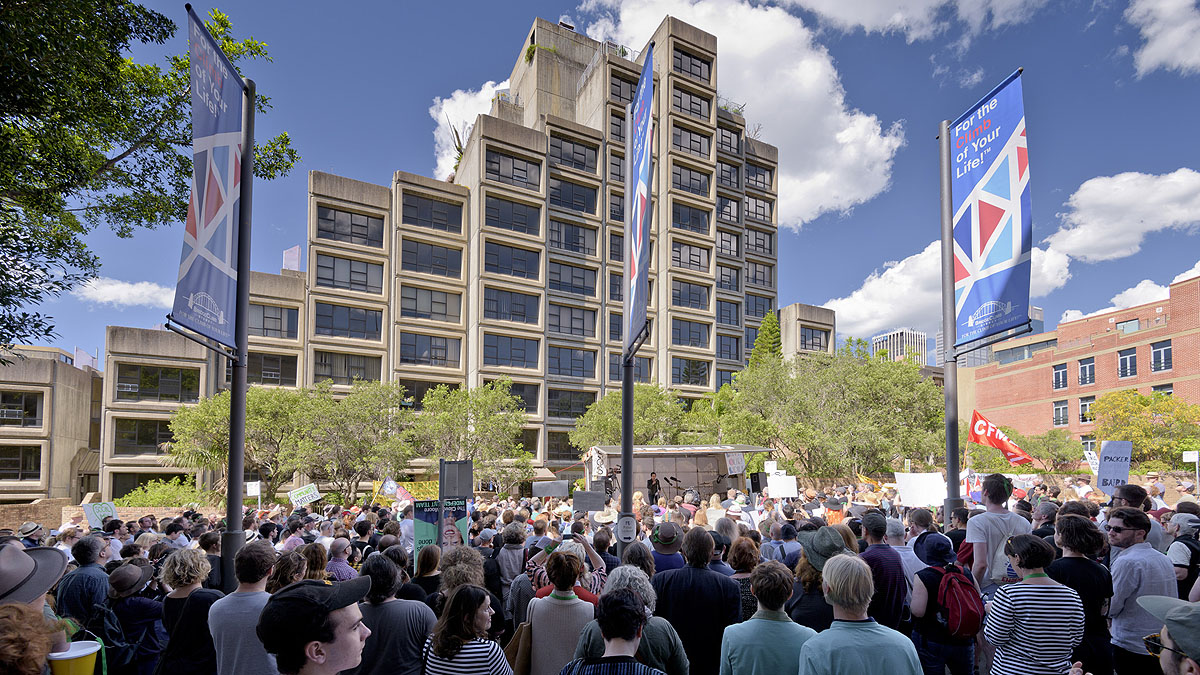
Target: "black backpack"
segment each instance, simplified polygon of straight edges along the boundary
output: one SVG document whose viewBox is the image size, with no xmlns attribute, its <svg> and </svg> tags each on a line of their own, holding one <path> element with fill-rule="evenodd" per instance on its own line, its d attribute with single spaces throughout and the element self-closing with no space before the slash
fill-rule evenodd
<svg viewBox="0 0 1200 675">
<path fill-rule="evenodd" d="M 72 641 L 79 640 L 96 639 L 102 646 L 100 657 L 96 662 L 96 674 L 122 675 L 136 672 L 136 659 L 142 642 L 146 637 L 146 631 L 137 637 L 126 636 L 120 621 L 108 602 L 94 606 L 92 611 L 77 633 L 72 637 Z"/>
</svg>

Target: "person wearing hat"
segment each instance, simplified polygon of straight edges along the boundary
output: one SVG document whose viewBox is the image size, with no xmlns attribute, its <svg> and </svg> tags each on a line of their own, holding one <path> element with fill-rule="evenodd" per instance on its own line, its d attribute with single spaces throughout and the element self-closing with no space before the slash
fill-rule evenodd
<svg viewBox="0 0 1200 675">
<path fill-rule="evenodd" d="M 32 548 L 41 546 L 41 541 L 44 535 L 43 529 L 38 523 L 32 522 L 25 522 L 19 528 L 17 534 L 20 538 L 21 544 L 26 548 Z"/>
<path fill-rule="evenodd" d="M 672 522 L 664 522 L 654 527 L 650 537 L 655 568 L 657 572 L 681 568 L 685 565 L 684 557 L 680 554 L 683 538 L 682 530 L 678 525 Z"/>
<path fill-rule="evenodd" d="M 1200 575 L 1200 541 L 1196 537 L 1200 529 L 1200 517 L 1187 513 L 1176 513 L 1166 525 L 1165 531 L 1168 536 L 1174 537 L 1167 550 L 1167 555 L 1174 567 L 1179 589 L 1179 597 L 1186 599 L 1190 590 Z"/>
<path fill-rule="evenodd" d="M 845 546 L 844 539 L 835 527 L 823 526 L 817 530 L 804 532 L 803 551 L 795 565 L 796 575 L 791 596 L 782 608 L 794 622 L 819 632 L 829 628 L 834 618 L 832 607 L 826 602 L 822 589 L 822 574 L 826 563 L 832 556 L 844 553 L 852 554 Z"/>
<path fill-rule="evenodd" d="M 869 609 L 869 615 L 879 623 L 890 628 L 896 628 L 900 623 L 908 594 L 908 578 L 905 574 L 903 561 L 899 553 L 887 544 L 888 522 L 882 513 L 875 510 L 866 514 L 862 520 L 863 537 L 868 545 L 860 554 L 861 559 L 868 564 L 872 571 L 874 594 Z"/>
<path fill-rule="evenodd" d="M 141 593 L 150 583 L 154 576 L 154 567 L 146 561 L 125 562 L 110 574 L 108 591 L 109 605 L 117 617 L 125 636 L 139 645 L 132 666 L 138 675 L 150 675 L 157 665 L 162 648 L 167 643 L 168 637 L 162 622 L 163 606 L 161 601 L 146 596 Z"/>
<path fill-rule="evenodd" d="M 20 640 L 24 654 L 15 654 L 4 644 L 4 658 L 0 660 L 1 665 L 9 658 L 31 656 L 44 662 L 46 654 L 65 650 L 67 646 L 67 635 L 63 630 L 49 627 L 60 623 L 58 618 L 45 601 L 45 595 L 54 584 L 58 582 L 67 566 L 67 557 L 61 550 L 48 547 L 25 548 L 14 544 L 10 545 L 0 545 L 0 608 L 4 608 L 4 614 L 19 622 L 41 615 L 46 624 L 34 645 L 31 633 L 22 632 Z M 19 607 L 3 607 L 7 605 L 19 605 Z"/>
<path fill-rule="evenodd" d="M 721 640 L 725 627 L 740 621 L 741 615 L 740 585 L 723 574 L 707 569 L 713 553 L 713 538 L 703 528 L 693 528 L 682 537 L 681 548 L 687 563 L 684 567 L 656 572 L 651 580 L 657 599 L 655 613 L 669 621 L 677 629 L 689 661 L 691 675 L 717 675 L 719 668 Z"/>
<path fill-rule="evenodd" d="M 953 675 L 964 675 L 973 672 L 974 656 L 974 638 L 956 638 L 950 635 L 943 619 L 946 608 L 939 603 L 939 591 L 942 578 L 947 572 L 955 571 L 963 573 L 978 590 L 978 585 L 968 569 L 957 565 L 957 559 L 951 542 L 946 536 L 927 538 L 923 550 L 928 566 L 915 573 L 912 586 L 910 608 L 913 619 L 912 639 L 924 669 L 929 672 L 943 673 L 947 667 Z"/>
<path fill-rule="evenodd" d="M 711 559 L 708 565 L 708 569 L 718 572 L 726 576 L 733 576 L 735 572 L 734 568 L 724 561 L 725 554 L 731 545 L 730 539 L 720 532 L 714 530 L 708 532 L 713 541 L 713 551 Z"/>
<path fill-rule="evenodd" d="M 371 577 L 362 576 L 343 582 L 303 580 L 283 588 L 269 598 L 257 620 L 256 633 L 267 653 L 275 655 L 278 672 L 284 675 L 306 675 L 333 674 L 356 667 L 360 662 L 365 642 L 371 631 L 364 625 L 358 603 L 371 591 Z"/>
</svg>

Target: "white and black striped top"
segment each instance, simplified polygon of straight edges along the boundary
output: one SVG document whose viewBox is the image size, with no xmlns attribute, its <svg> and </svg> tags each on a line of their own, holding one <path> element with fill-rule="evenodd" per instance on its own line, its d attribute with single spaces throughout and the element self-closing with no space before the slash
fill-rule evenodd
<svg viewBox="0 0 1200 675">
<path fill-rule="evenodd" d="M 1061 675 L 1070 669 L 1072 649 L 1082 641 L 1084 629 L 1084 615 L 1081 601 L 1076 591 L 1066 586 L 1013 583 L 999 588 L 990 607 L 984 628 L 984 635 L 997 649 L 990 675 Z"/>
<path fill-rule="evenodd" d="M 452 659 L 445 659 L 434 653 L 431 644 L 431 639 L 427 639 L 422 651 L 425 662 L 423 673 L 427 675 L 514 675 L 501 648 L 496 642 L 477 638 L 465 643 L 459 651 Z"/>
</svg>

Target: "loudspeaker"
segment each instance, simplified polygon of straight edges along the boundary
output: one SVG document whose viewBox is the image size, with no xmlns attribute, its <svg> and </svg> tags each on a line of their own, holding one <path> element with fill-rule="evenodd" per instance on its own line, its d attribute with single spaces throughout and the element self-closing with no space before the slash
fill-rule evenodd
<svg viewBox="0 0 1200 675">
<path fill-rule="evenodd" d="M 767 474 L 764 472 L 758 472 L 750 474 L 750 484 L 751 492 L 757 493 L 761 493 L 767 485 Z"/>
</svg>

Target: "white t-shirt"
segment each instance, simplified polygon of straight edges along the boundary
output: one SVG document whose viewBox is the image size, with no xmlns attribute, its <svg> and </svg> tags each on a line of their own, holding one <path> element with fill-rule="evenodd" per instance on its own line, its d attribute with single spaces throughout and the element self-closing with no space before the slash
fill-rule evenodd
<svg viewBox="0 0 1200 675">
<path fill-rule="evenodd" d="M 1001 554 L 1004 545 L 1009 537 L 1031 533 L 1032 525 L 1023 517 L 1011 512 L 1000 513 L 986 512 L 970 518 L 967 523 L 965 541 L 969 543 L 986 543 L 988 552 L 988 568 L 984 579 L 979 580 L 981 585 L 985 586 L 997 579 L 1006 578 L 1014 579 L 1018 578 Z M 1000 567 L 1002 560 L 1004 567 Z"/>
<path fill-rule="evenodd" d="M 1192 554 L 1191 550 L 1187 545 L 1180 541 L 1173 541 L 1167 549 L 1166 554 L 1174 566 L 1181 567 L 1189 567 L 1191 563 L 1191 558 Z"/>
</svg>

